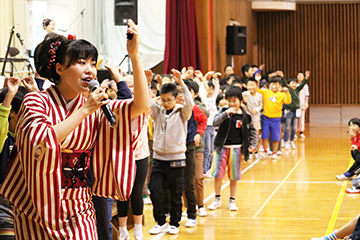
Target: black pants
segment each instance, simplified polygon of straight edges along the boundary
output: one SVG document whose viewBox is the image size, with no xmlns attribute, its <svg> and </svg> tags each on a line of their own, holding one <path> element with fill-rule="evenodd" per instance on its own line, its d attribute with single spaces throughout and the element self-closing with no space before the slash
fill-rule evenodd
<svg viewBox="0 0 360 240">
<path fill-rule="evenodd" d="M 192 219 L 196 219 L 197 214 L 196 209 L 197 202 L 195 188 L 194 182 L 195 170 L 195 145 L 196 144 L 192 143 L 187 145 L 186 158 L 186 165 L 184 174 L 185 178 L 185 182 L 184 189 L 187 205 L 187 212 L 188 218 Z"/>
<path fill-rule="evenodd" d="M 96 223 L 98 235 L 99 240 L 110 240 L 109 222 L 108 211 L 108 207 L 107 198 L 100 197 L 96 196 L 92 196 L 92 201 L 94 204 L 96 220 Z"/>
<path fill-rule="evenodd" d="M 132 206 L 132 211 L 134 215 L 142 215 L 143 213 L 143 188 L 147 174 L 148 168 L 148 158 L 144 158 L 146 159 L 138 160 L 136 162 L 136 174 L 134 183 L 132 191 L 130 198 Z M 118 216 L 120 217 L 124 217 L 128 216 L 129 204 L 129 200 L 127 201 L 117 201 Z"/>
<path fill-rule="evenodd" d="M 351 175 L 352 176 L 356 174 L 359 174 L 360 172 L 360 155 L 358 151 L 359 150 L 354 150 L 356 151 L 351 151 L 351 153 L 352 157 L 355 161 L 348 171 Z"/>
<path fill-rule="evenodd" d="M 174 226 L 179 227 L 179 223 L 181 219 L 182 209 L 182 202 L 181 197 L 183 192 L 184 180 L 184 167 L 174 168 L 170 168 L 170 162 L 154 159 L 150 177 L 150 181 L 149 185 L 150 189 L 150 196 L 152 201 L 153 207 L 153 215 L 155 220 L 160 226 L 166 223 L 164 211 L 163 206 L 163 183 L 166 181 L 169 188 L 171 197 L 170 198 L 171 207 L 170 214 L 170 225 Z"/>
</svg>

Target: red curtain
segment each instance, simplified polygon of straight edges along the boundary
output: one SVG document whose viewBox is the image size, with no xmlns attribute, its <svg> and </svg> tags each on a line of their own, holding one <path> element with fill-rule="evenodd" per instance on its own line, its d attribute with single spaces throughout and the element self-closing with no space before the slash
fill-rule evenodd
<svg viewBox="0 0 360 240">
<path fill-rule="evenodd" d="M 201 68 L 200 53 L 198 43 L 197 29 L 196 22 L 195 0 L 167 0 L 166 5 L 166 37 L 163 72 L 168 74 L 172 68 L 178 69 L 180 71 L 182 67 L 192 66 L 196 69 L 202 70 Z"/>
</svg>

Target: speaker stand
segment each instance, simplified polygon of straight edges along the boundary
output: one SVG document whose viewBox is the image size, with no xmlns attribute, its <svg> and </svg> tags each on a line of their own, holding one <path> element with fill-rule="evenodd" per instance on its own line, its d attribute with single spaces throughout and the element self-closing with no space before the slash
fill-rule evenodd
<svg viewBox="0 0 360 240">
<path fill-rule="evenodd" d="M 131 63 L 130 58 L 128 54 L 126 54 L 120 63 L 119 66 L 121 66 L 123 62 L 127 59 L 128 61 L 128 72 L 126 73 L 131 74 Z"/>
</svg>

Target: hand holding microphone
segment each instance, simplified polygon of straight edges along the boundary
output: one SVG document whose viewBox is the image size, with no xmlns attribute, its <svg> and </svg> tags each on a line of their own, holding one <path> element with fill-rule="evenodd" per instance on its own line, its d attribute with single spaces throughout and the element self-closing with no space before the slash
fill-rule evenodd
<svg viewBox="0 0 360 240">
<path fill-rule="evenodd" d="M 112 126 L 116 125 L 116 119 L 114 115 L 107 104 L 106 102 L 104 105 L 103 101 L 107 100 L 107 99 L 105 92 L 104 93 L 105 95 L 99 95 L 98 98 L 93 99 L 98 102 L 101 102 L 98 104 L 101 104 L 101 108 L 106 117 L 110 124 Z M 91 92 L 92 92 L 96 91 L 99 87 L 99 82 L 96 80 L 91 80 L 89 83 L 89 88 Z M 102 90 L 100 88 L 99 93 L 104 90 Z"/>
</svg>

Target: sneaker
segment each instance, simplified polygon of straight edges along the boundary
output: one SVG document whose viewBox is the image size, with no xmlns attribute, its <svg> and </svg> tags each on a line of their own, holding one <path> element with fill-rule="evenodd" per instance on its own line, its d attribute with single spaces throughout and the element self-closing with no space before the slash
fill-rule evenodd
<svg viewBox="0 0 360 240">
<path fill-rule="evenodd" d="M 269 156 L 267 152 L 266 151 L 262 153 L 262 158 L 267 158 Z"/>
<path fill-rule="evenodd" d="M 203 217 L 207 216 L 208 213 L 207 212 L 205 208 L 206 207 L 203 207 L 199 208 L 199 211 L 198 216 Z"/>
<path fill-rule="evenodd" d="M 207 173 L 204 174 L 204 178 L 212 178 L 213 176 L 207 172 Z"/>
<path fill-rule="evenodd" d="M 271 158 L 273 159 L 277 159 L 278 158 L 277 154 L 273 154 Z"/>
<path fill-rule="evenodd" d="M 250 154 L 249 156 L 249 160 L 255 159 L 254 158 L 253 154 Z"/>
<path fill-rule="evenodd" d="M 281 151 L 277 151 L 276 155 L 277 154 L 279 157 L 280 155 L 281 157 L 282 153 Z"/>
<path fill-rule="evenodd" d="M 300 135 L 301 138 L 305 138 L 305 136 L 303 133 L 301 134 Z"/>
<path fill-rule="evenodd" d="M 264 152 L 264 147 L 262 146 L 260 146 L 259 150 L 260 152 Z"/>
<path fill-rule="evenodd" d="M 236 205 L 235 200 L 230 200 L 229 203 L 229 210 L 232 211 L 238 211 L 238 207 Z"/>
<path fill-rule="evenodd" d="M 151 205 L 152 203 L 150 199 L 148 198 L 150 197 L 145 196 L 143 199 L 144 206 L 145 205 Z"/>
<path fill-rule="evenodd" d="M 215 199 L 208 207 L 209 210 L 214 210 L 221 206 L 221 200 L 217 200 Z"/>
<path fill-rule="evenodd" d="M 354 186 L 350 187 L 352 188 L 347 188 L 345 191 L 348 193 L 360 193 L 360 189 L 358 189 Z"/>
<path fill-rule="evenodd" d="M 255 159 L 259 159 L 260 157 L 258 153 L 253 154 L 255 155 Z"/>
<path fill-rule="evenodd" d="M 185 222 L 185 227 L 191 228 L 192 227 L 196 227 L 197 225 L 197 219 L 188 219 L 186 223 Z"/>
<path fill-rule="evenodd" d="M 119 240 L 129 240 L 130 236 L 128 232 L 127 232 L 125 236 L 123 236 L 122 237 L 121 232 L 120 233 Z"/>
<path fill-rule="evenodd" d="M 182 217 L 187 217 L 187 211 L 186 209 L 183 213 L 182 211 Z"/>
<path fill-rule="evenodd" d="M 351 177 L 347 177 L 343 174 L 339 174 L 341 175 L 336 175 L 336 178 L 340 181 L 349 180 L 350 178 Z"/>
<path fill-rule="evenodd" d="M 296 134 L 294 136 L 294 140 L 298 140 L 296 139 L 298 138 Z"/>
<path fill-rule="evenodd" d="M 287 150 L 291 148 L 289 147 L 291 147 L 289 142 L 287 142 L 289 141 L 285 142 L 285 149 Z"/>
<path fill-rule="evenodd" d="M 162 226 L 158 225 L 155 226 L 151 229 L 149 231 L 150 234 L 153 235 L 159 234 L 161 232 L 167 229 L 168 225 L 167 223 L 163 224 Z"/>
<path fill-rule="evenodd" d="M 171 235 L 175 235 L 179 233 L 179 231 L 178 227 L 171 225 L 169 228 L 169 234 Z"/>
<path fill-rule="evenodd" d="M 292 149 L 296 149 L 296 147 L 293 141 L 291 141 L 290 144 Z"/>
</svg>

